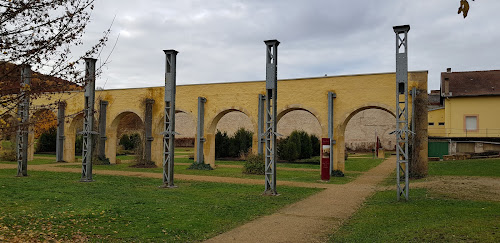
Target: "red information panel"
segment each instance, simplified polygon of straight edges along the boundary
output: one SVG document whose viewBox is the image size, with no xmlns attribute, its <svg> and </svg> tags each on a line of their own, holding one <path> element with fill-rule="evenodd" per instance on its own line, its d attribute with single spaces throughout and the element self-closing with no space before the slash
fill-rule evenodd
<svg viewBox="0 0 500 243">
<path fill-rule="evenodd" d="M 322 148 L 321 155 L 321 180 L 325 181 L 329 181 L 330 179 L 330 139 L 328 138 L 322 138 L 321 143 L 321 150 Z"/>
</svg>

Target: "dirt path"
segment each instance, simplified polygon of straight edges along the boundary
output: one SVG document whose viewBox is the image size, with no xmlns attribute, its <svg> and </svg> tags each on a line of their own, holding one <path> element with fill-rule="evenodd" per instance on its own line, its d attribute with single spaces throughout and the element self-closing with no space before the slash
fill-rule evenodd
<svg viewBox="0 0 500 243">
<path fill-rule="evenodd" d="M 329 188 L 306 199 L 284 208 L 272 215 L 262 217 L 206 241 L 207 242 L 325 242 L 329 234 L 351 216 L 359 208 L 366 198 L 373 194 L 376 190 L 376 185 L 381 182 L 394 171 L 395 165 L 395 157 L 391 157 L 350 183 Z"/>
<path fill-rule="evenodd" d="M 183 180 L 204 181 L 209 182 L 232 183 L 239 184 L 264 185 L 264 176 L 262 180 L 258 179 L 251 179 L 228 177 L 207 176 L 176 174 L 174 176 L 174 183 L 176 179 Z M 65 163 L 63 164 L 50 164 L 32 165 L 28 165 L 28 175 L 30 170 L 40 171 L 63 172 L 81 173 L 81 168 L 70 168 L 60 166 L 62 165 L 81 165 L 81 163 Z M 93 174 L 100 175 L 106 175 L 129 176 L 140 177 L 155 178 L 162 179 L 162 173 L 146 172 L 122 171 L 108 170 L 96 170 L 94 167 Z M 332 184 L 312 183 L 303 182 L 283 181 L 278 180 L 277 185 L 312 188 L 325 188 L 338 187 L 339 185 Z M 0 164 L 0 169 L 12 169 L 17 168 L 17 164 Z"/>
</svg>

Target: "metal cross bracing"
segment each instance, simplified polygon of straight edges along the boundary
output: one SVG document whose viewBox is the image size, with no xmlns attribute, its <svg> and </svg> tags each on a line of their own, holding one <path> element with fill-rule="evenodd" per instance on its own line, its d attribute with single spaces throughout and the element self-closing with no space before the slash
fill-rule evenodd
<svg viewBox="0 0 500 243">
<path fill-rule="evenodd" d="M 84 96 L 85 100 L 84 115 L 84 121 L 82 134 L 83 134 L 82 164 L 82 173 L 81 182 L 93 182 L 92 171 L 92 160 L 93 140 L 92 138 L 94 134 L 97 134 L 97 132 L 93 131 L 94 115 L 95 91 L 95 69 L 96 59 L 92 58 L 85 58 L 85 83 L 86 83 Z"/>
<path fill-rule="evenodd" d="M 407 57 L 408 47 L 408 32 L 410 29 L 410 25 L 404 25 L 402 26 L 394 26 L 393 29 L 396 35 L 396 115 L 396 146 L 397 168 L 397 199 L 400 200 L 401 196 L 404 196 L 407 201 L 409 197 L 409 156 L 408 145 L 409 141 L 408 106 L 408 61 Z M 404 184 L 401 182 L 404 177 Z"/>
<path fill-rule="evenodd" d="M 174 181 L 174 153 L 175 145 L 174 147 L 175 135 L 175 105 L 176 83 L 176 56 L 178 52 L 175 50 L 164 50 L 166 59 L 165 74 L 165 91 L 164 100 L 165 104 L 164 113 L 164 122 L 163 143 L 163 185 L 160 187 L 175 188 Z"/>
<path fill-rule="evenodd" d="M 276 154 L 277 122 L 277 72 L 278 52 L 277 48 L 280 42 L 276 40 L 269 40 L 265 41 L 266 46 L 266 85 L 265 108 L 265 186 L 264 194 L 269 195 L 278 195 L 276 188 L 276 161 L 277 157 Z"/>
<path fill-rule="evenodd" d="M 28 65 L 23 65 L 21 69 L 21 79 L 20 98 L 18 108 L 18 118 L 20 122 L 18 127 L 16 139 L 17 141 L 17 161 L 18 163 L 17 176 L 21 177 L 29 175 L 27 173 L 28 140 L 29 130 L 29 92 L 28 92 L 31 79 L 31 67 Z"/>
</svg>

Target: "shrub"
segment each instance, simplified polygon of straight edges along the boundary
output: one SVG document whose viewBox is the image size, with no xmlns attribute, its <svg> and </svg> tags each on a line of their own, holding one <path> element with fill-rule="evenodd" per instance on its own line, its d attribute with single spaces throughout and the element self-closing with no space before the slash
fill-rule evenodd
<svg viewBox="0 0 500 243">
<path fill-rule="evenodd" d="M 312 153 L 313 158 L 315 156 L 320 156 L 321 149 L 320 146 L 321 146 L 319 138 L 314 135 L 311 135 L 310 137 L 311 141 Z"/>
<path fill-rule="evenodd" d="M 298 159 L 300 155 L 300 150 L 299 152 L 300 146 L 300 141 L 295 138 L 291 136 L 284 139 L 280 139 L 277 144 L 277 152 L 279 159 L 280 159 L 292 162 Z"/>
<path fill-rule="evenodd" d="M 243 156 L 248 153 L 252 145 L 252 141 L 253 133 L 244 129 L 245 128 L 240 128 L 233 136 L 229 137 L 226 132 L 217 131 L 215 139 L 216 144 L 215 153 L 216 158 L 223 158 L 230 157 L 235 158 Z"/>
<path fill-rule="evenodd" d="M 82 154 L 83 144 L 83 136 L 82 134 L 78 134 L 76 135 L 75 144 L 75 154 L 80 155 Z"/>
<path fill-rule="evenodd" d="M 312 157 L 312 150 L 313 152 L 312 146 L 311 139 L 309 135 L 304 131 L 298 131 L 297 134 L 298 138 L 300 141 L 300 152 L 299 159 L 307 159 Z"/>
<path fill-rule="evenodd" d="M 16 161 L 17 159 L 17 154 L 16 150 L 12 149 L 2 149 L 4 150 L 0 151 L 0 160 L 7 161 Z"/>
<path fill-rule="evenodd" d="M 264 175 L 265 173 L 265 163 L 264 156 L 262 155 L 256 155 L 252 154 L 247 157 L 247 161 L 245 163 L 243 167 L 243 171 L 242 172 L 246 174 L 251 174 Z"/>
<path fill-rule="evenodd" d="M 213 170 L 213 168 L 209 165 L 211 164 L 199 163 L 195 162 L 191 164 L 187 169 L 192 170 Z"/>
<path fill-rule="evenodd" d="M 121 145 L 123 146 L 125 150 L 132 150 L 136 149 L 141 142 L 141 138 L 139 134 L 136 133 L 134 134 L 127 135 L 129 134 L 123 134 L 121 138 L 120 137 L 119 145 Z"/>
<path fill-rule="evenodd" d="M 56 127 L 50 127 L 47 132 L 42 133 L 38 139 L 37 148 L 36 147 L 36 152 L 55 152 L 56 150 L 57 131 Z"/>
<path fill-rule="evenodd" d="M 344 173 L 340 170 L 333 170 L 332 175 L 334 177 L 344 177 Z"/>
</svg>

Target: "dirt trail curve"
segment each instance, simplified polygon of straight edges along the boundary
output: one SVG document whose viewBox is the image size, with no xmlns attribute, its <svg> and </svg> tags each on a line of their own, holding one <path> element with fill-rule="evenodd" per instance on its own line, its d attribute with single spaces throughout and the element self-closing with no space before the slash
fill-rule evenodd
<svg viewBox="0 0 500 243">
<path fill-rule="evenodd" d="M 262 217 L 206 241 L 207 242 L 325 242 L 329 234 L 333 232 L 333 229 L 337 228 L 359 208 L 366 198 L 373 194 L 376 190 L 376 185 L 381 182 L 394 171 L 395 165 L 395 157 L 393 156 L 383 162 L 378 166 L 365 173 L 352 182 L 347 184 L 329 188 L 304 200 L 300 201 L 285 208 L 272 215 Z"/>
</svg>

